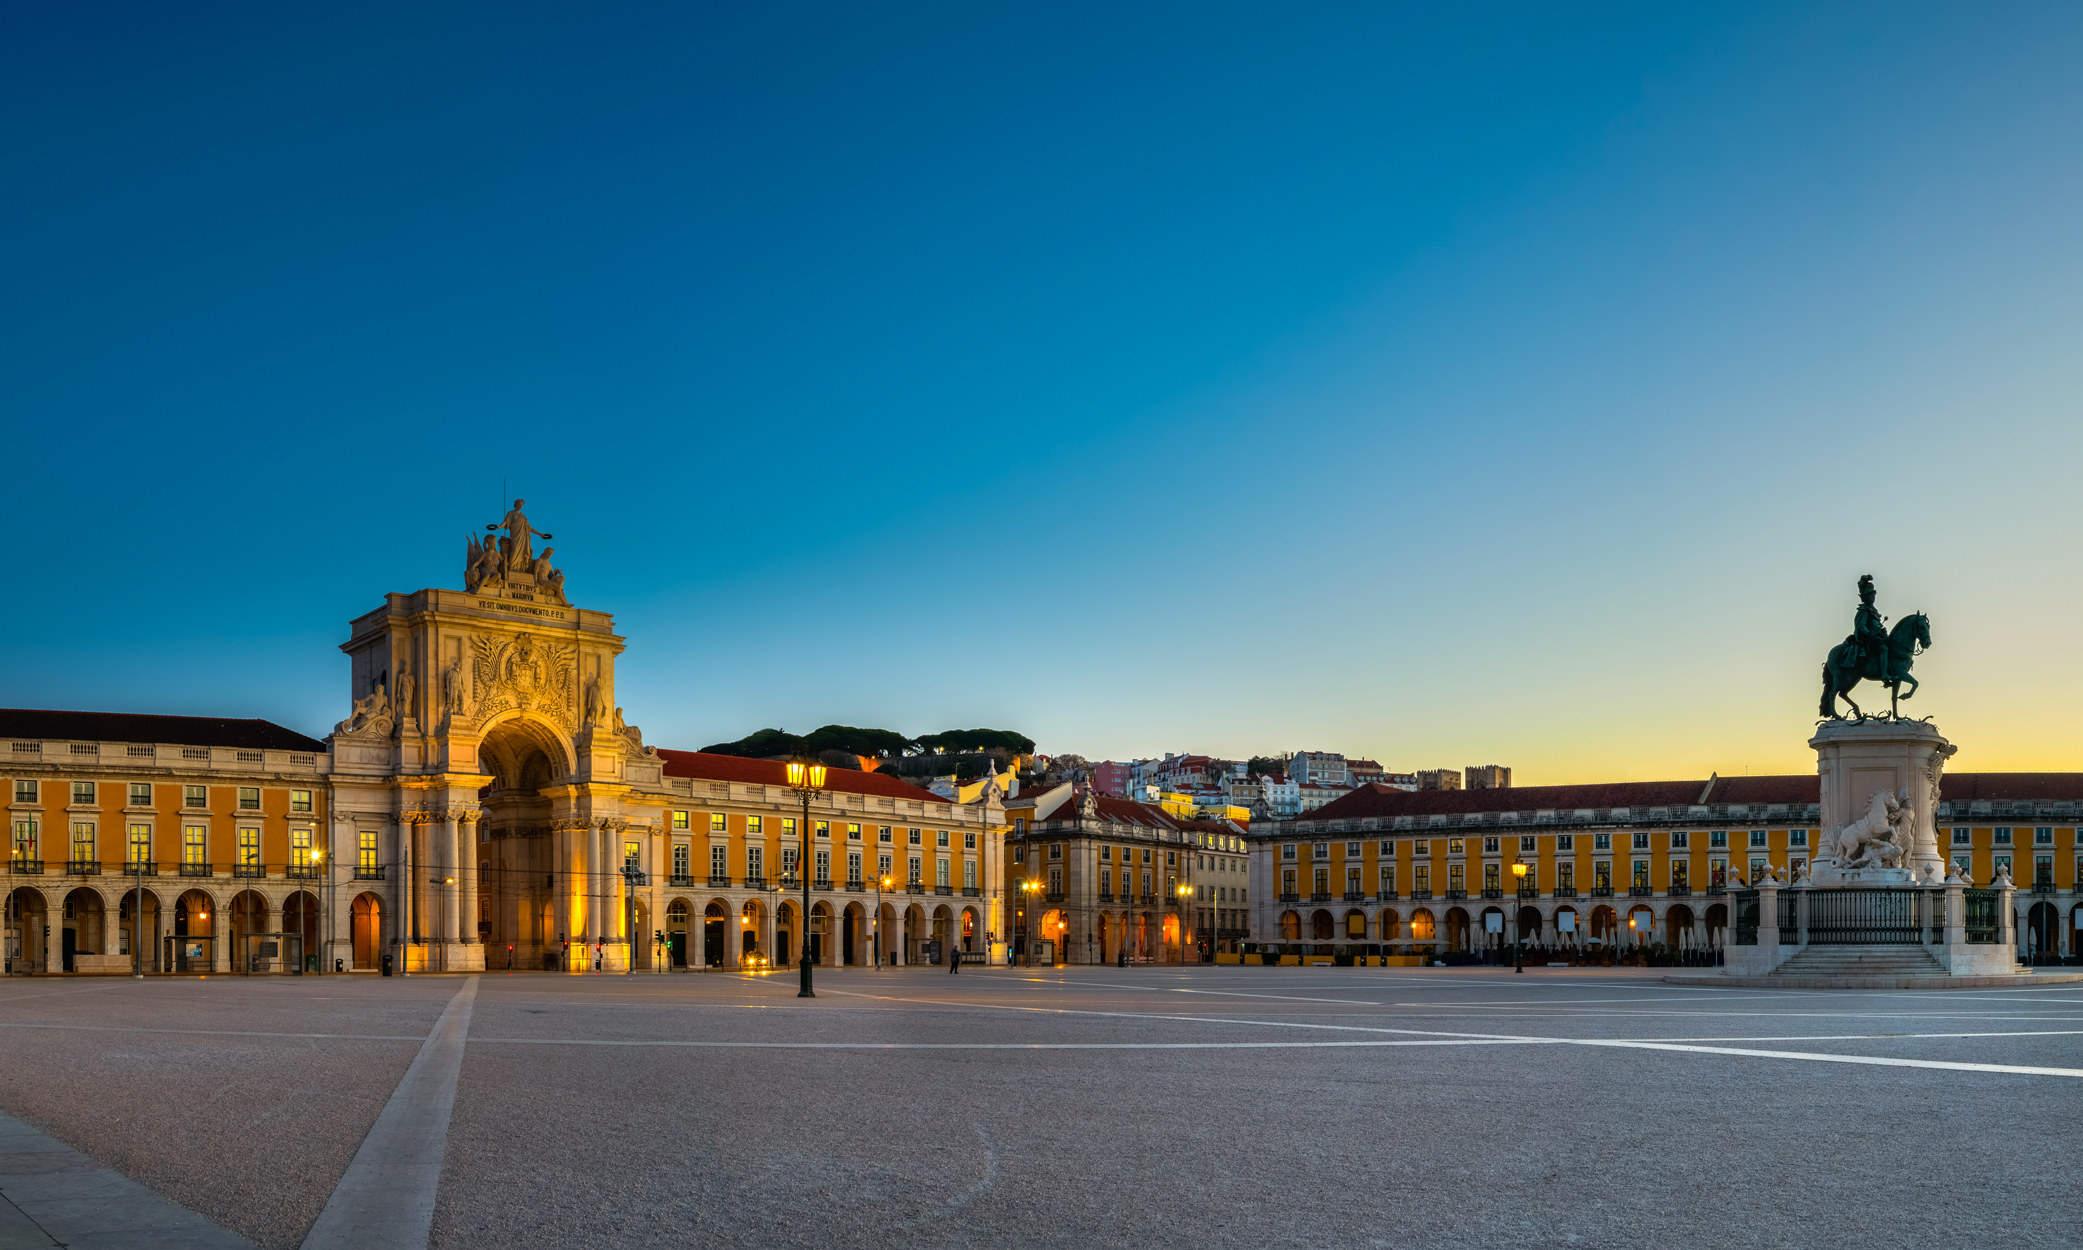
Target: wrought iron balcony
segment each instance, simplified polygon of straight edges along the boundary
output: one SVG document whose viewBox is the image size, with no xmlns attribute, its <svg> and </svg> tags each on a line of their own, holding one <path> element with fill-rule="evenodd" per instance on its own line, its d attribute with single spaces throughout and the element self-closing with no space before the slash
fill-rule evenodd
<svg viewBox="0 0 2083 1250">
<path fill-rule="evenodd" d="M 213 865 L 206 863 L 184 862 L 179 865 L 178 875 L 184 877 L 210 877 L 214 875 Z"/>
<path fill-rule="evenodd" d="M 624 868 L 622 872 L 626 885 L 633 888 L 648 886 L 648 874 L 641 869 Z"/>
<path fill-rule="evenodd" d="M 1395 890 L 1392 889 L 1388 890 L 1379 891 L 1375 897 L 1377 902 L 1394 902 L 1399 900 L 1399 893 Z"/>
<path fill-rule="evenodd" d="M 1445 898 L 1450 901 L 1461 900 L 1466 900 L 1468 896 L 1466 890 L 1461 888 L 1450 888 L 1445 891 Z"/>
<path fill-rule="evenodd" d="M 232 865 L 232 876 L 236 878 L 259 879 L 266 877 L 265 865 L 258 863 L 241 863 Z"/>
<path fill-rule="evenodd" d="M 1111 892 L 1100 892 L 1097 896 L 1098 901 L 1104 903 L 1111 903 L 1115 900 Z"/>
<path fill-rule="evenodd" d="M 1299 895 L 1294 893 L 1283 893 L 1278 896 L 1278 901 L 1285 903 L 1290 903 L 1299 901 Z M 1128 896 L 1124 895 L 1124 901 L 1127 901 Z"/>
<path fill-rule="evenodd" d="M 1501 899 L 1503 896 L 1502 888 L 1497 886 L 1485 886 L 1481 892 L 1481 896 L 1486 899 Z"/>
<path fill-rule="evenodd" d="M 1709 896 L 1718 896 L 1725 895 L 1727 891 L 1726 885 L 1722 884 L 1713 884 L 1706 887 L 1705 894 Z"/>
<path fill-rule="evenodd" d="M 13 858 L 10 862 L 10 872 L 19 875 L 43 875 L 43 861 L 21 858 Z"/>
<path fill-rule="evenodd" d="M 1577 898 L 1577 892 L 1573 884 L 1570 885 L 1558 885 L 1553 892 L 1555 898 Z"/>
<path fill-rule="evenodd" d="M 1410 899 L 1415 902 L 1432 901 L 1434 897 L 1433 892 L 1428 888 L 1416 888 L 1411 892 Z"/>
<path fill-rule="evenodd" d="M 1682 882 L 1672 883 L 1667 892 L 1668 897 L 1689 897 L 1692 893 L 1689 885 Z"/>
<path fill-rule="evenodd" d="M 1344 896 L 1344 901 L 1349 902 L 1362 902 L 1367 901 L 1367 897 L 1364 893 L 1357 891 L 1347 891 Z"/>
<path fill-rule="evenodd" d="M 1142 905 L 1147 906 L 1155 906 L 1158 901 L 1156 895 L 1144 894 L 1139 900 Z"/>
<path fill-rule="evenodd" d="M 817 878 L 814 882 L 814 889 L 821 891 L 831 891 L 835 888 L 832 880 L 828 878 Z"/>
<path fill-rule="evenodd" d="M 353 880 L 375 880 L 379 881 L 385 879 L 385 865 L 379 864 L 357 864 L 354 869 Z"/>
<path fill-rule="evenodd" d="M 1519 899 L 1537 899 L 1540 895 L 1539 887 L 1532 885 L 1522 885 L 1517 888 L 1516 893 Z"/>
<path fill-rule="evenodd" d="M 926 892 L 926 886 L 921 882 L 917 881 L 913 881 L 906 884 L 903 891 L 908 894 L 921 895 Z"/>
<path fill-rule="evenodd" d="M 747 889 L 762 890 L 769 888 L 767 880 L 764 875 L 746 876 L 742 881 L 742 887 Z M 692 884 L 676 878 L 672 884 Z"/>
<path fill-rule="evenodd" d="M 853 879 L 846 882 L 845 888 L 849 891 L 854 892 L 865 892 L 867 888 L 866 884 L 863 880 L 857 879 Z"/>
<path fill-rule="evenodd" d="M 1649 897 L 1654 895 L 1653 887 L 1646 884 L 1634 884 L 1629 887 L 1629 894 L 1633 897 Z"/>
<path fill-rule="evenodd" d="M 1332 897 L 1330 893 L 1326 891 L 1318 891 L 1311 894 L 1311 901 L 1319 903 L 1330 901 Z"/>
<path fill-rule="evenodd" d="M 1594 884 L 1591 888 L 1590 893 L 1592 897 L 1614 897 L 1614 889 L 1610 884 L 1602 885 Z"/>
<path fill-rule="evenodd" d="M 695 879 L 689 874 L 672 874 L 669 879 L 669 885 L 676 887 L 691 887 L 695 886 Z"/>
<path fill-rule="evenodd" d="M 728 888 L 732 880 L 726 875 L 720 875 L 712 874 L 707 881 L 708 886 L 712 888 Z"/>
<path fill-rule="evenodd" d="M 962 894 L 966 897 L 981 897 L 981 887 L 966 886 L 962 888 Z"/>
<path fill-rule="evenodd" d="M 1045 893 L 1044 900 L 1050 903 L 1061 903 L 1064 899 L 1065 895 L 1061 892 Z M 938 887 L 945 890 L 948 887 Z"/>
<path fill-rule="evenodd" d="M 2031 892 L 2036 895 L 2045 894 L 2053 894 L 2057 892 L 2057 887 L 2052 880 L 2046 881 L 2035 881 L 2031 888 Z"/>
<path fill-rule="evenodd" d="M 95 861 L 77 859 L 67 861 L 65 871 L 67 875 L 89 876 L 100 875 L 100 863 Z"/>
<path fill-rule="evenodd" d="M 134 860 L 123 863 L 117 871 L 126 876 L 157 876 L 157 864 L 153 861 L 145 861 Z"/>
<path fill-rule="evenodd" d="M 953 896 L 953 887 L 949 885 L 934 885 L 934 892 L 936 896 Z M 1054 898 L 1060 898 L 1060 895 L 1055 895 Z"/>
<path fill-rule="evenodd" d="M 317 880 L 321 875 L 321 871 L 318 865 L 312 864 L 299 865 L 291 864 L 284 869 L 284 875 L 286 879 L 299 880 Z"/>
</svg>

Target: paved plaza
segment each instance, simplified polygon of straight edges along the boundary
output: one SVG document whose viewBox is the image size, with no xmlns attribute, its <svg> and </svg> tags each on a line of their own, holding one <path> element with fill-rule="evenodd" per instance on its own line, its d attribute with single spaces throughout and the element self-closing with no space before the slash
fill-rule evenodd
<svg viewBox="0 0 2083 1250">
<path fill-rule="evenodd" d="M 5 1146 L 0 1245 L 125 1244 L 60 1227 L 96 1205 L 69 1200 L 78 1176 L 150 1204 L 158 1194 L 263 1247 L 386 1243 L 415 1229 L 433 1246 L 1244 1245 L 1409 1246 L 1577 1243 L 1647 1245 L 2075 1244 L 2080 1235 L 2065 1160 L 2083 1099 L 2083 986 L 1939 992 L 1770 992 L 1684 988 L 1613 970 L 1195 968 L 822 972 L 815 1001 L 797 1000 L 792 975 L 105 980 L 16 979 L 0 983 L 1 1104 L 17 1137 L 63 1144 Z M 170 1208 L 120 1215 L 171 1227 L 184 1217 Z M 185 1234 L 155 1244 L 238 1244 Z"/>
</svg>

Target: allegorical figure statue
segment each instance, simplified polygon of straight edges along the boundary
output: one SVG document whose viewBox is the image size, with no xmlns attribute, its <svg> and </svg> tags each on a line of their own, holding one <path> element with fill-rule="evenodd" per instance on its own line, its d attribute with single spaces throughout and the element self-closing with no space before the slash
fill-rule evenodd
<svg viewBox="0 0 2083 1250">
<path fill-rule="evenodd" d="M 509 581 L 509 574 L 530 577 L 539 585 L 545 585 L 562 597 L 562 574 L 550 565 L 552 549 L 546 547 L 539 557 L 533 550 L 533 539 L 539 536 L 548 542 L 553 536 L 534 529 L 524 513 L 525 500 L 516 499 L 502 522 L 486 526 L 490 533 L 480 542 L 474 535 L 469 538 L 466 551 L 465 588 L 475 594 L 482 586 Z M 503 525 L 506 534 L 494 536 Z"/>
<path fill-rule="evenodd" d="M 523 513 L 524 500 L 516 499 L 512 508 L 502 521 L 509 537 L 503 542 L 508 568 L 520 572 L 532 571 L 534 560 L 532 548 L 532 537 L 535 531 Z"/>
<path fill-rule="evenodd" d="M 1905 617 L 1890 630 L 1875 604 L 1875 591 L 1872 575 L 1863 575 L 1858 582 L 1860 604 L 1855 613 L 1852 633 L 1829 653 L 1823 667 L 1823 687 L 1819 715 L 1837 719 L 1836 699 L 1842 697 L 1856 717 L 1864 715 L 1849 694 L 1860 680 L 1880 682 L 1890 690 L 1892 715 L 1901 699 L 1912 697 L 1919 685 L 1911 673 L 1914 656 L 1931 645 L 1928 618 L 1920 612 Z"/>
</svg>

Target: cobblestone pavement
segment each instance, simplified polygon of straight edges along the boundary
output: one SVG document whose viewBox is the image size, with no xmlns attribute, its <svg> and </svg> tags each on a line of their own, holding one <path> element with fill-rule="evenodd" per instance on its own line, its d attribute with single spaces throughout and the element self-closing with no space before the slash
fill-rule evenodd
<svg viewBox="0 0 2083 1250">
<path fill-rule="evenodd" d="M 2009 1245 L 2072 1245 L 2082 1239 L 2062 1160 L 2083 1102 L 2083 985 L 1976 991 L 1773 992 L 1687 988 L 1616 970 L 1158 968 L 821 971 L 816 1000 L 798 1000 L 790 974 L 599 977 L 489 974 L 477 980 L 465 1045 L 428 1046 L 414 1073 L 451 1054 L 454 1109 L 426 1167 L 439 1166 L 430 1244 L 441 1246 L 1485 1246 L 1519 1244 L 1926 1245 L 1999 1238 Z M 0 982 L 0 1108 L 264 1247 L 299 1246 L 353 1161 L 382 1164 L 372 1130 L 464 978 Z"/>
</svg>

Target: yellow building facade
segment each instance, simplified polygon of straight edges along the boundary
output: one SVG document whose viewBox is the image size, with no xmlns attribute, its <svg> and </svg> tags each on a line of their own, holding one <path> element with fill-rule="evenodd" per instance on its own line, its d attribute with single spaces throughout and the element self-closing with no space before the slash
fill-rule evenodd
<svg viewBox="0 0 2083 1250">
<path fill-rule="evenodd" d="M 1334 955 L 1362 945 L 1375 954 L 1436 954 L 1494 948 L 1520 940 L 1552 948 L 1607 949 L 1658 944 L 1673 952 L 1711 951 L 1722 945 L 1730 920 L 1726 894 L 1774 871 L 1785 882 L 1805 871 L 1821 833 L 1816 778 L 1795 776 L 1474 791 L 1406 792 L 1373 785 L 1295 821 L 1262 822 L 1251 835 L 1254 935 L 1289 955 Z M 2026 953 L 2076 955 L 2083 912 L 2082 774 L 1958 774 L 1943 777 L 1939 822 L 1942 846 L 1955 868 L 1986 884 L 2001 873 L 2016 881 L 2017 930 Z"/>
</svg>

